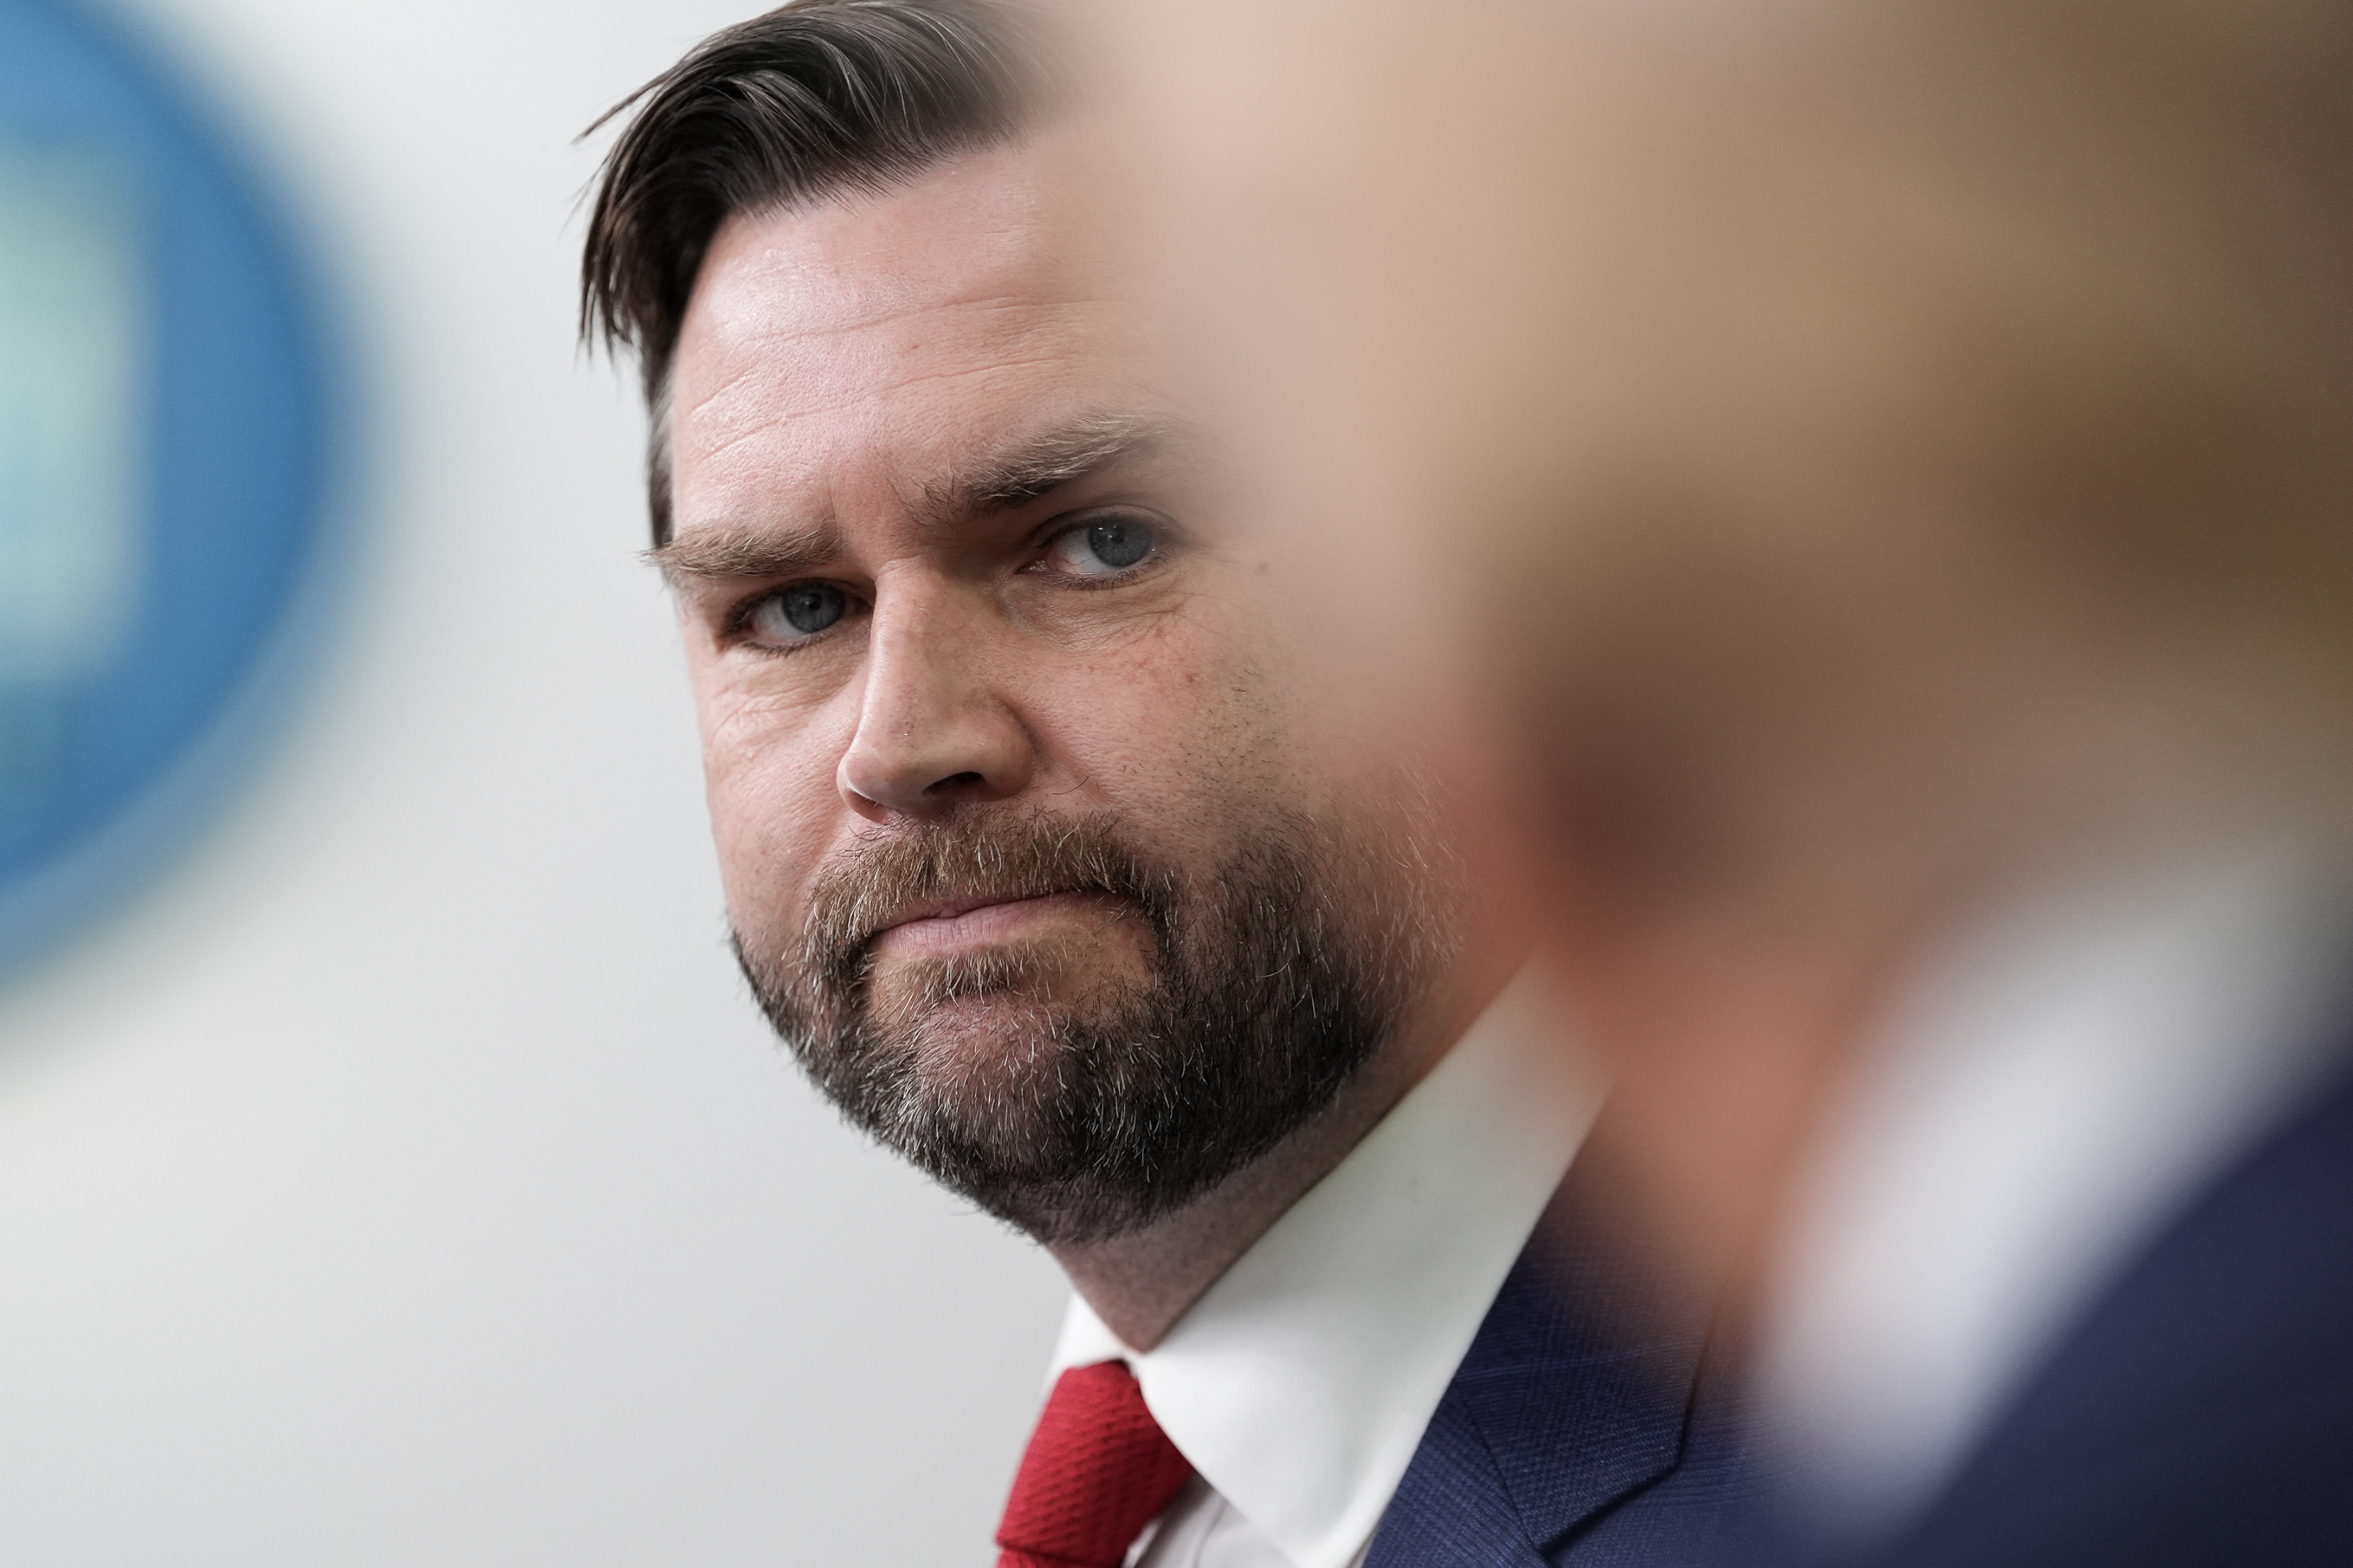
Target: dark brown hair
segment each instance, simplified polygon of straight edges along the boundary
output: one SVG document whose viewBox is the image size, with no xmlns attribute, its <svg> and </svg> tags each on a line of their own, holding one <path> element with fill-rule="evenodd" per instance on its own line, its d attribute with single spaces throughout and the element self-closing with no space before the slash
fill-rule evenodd
<svg viewBox="0 0 2353 1568">
<path fill-rule="evenodd" d="M 666 542 L 671 531 L 666 408 L 670 363 L 696 276 L 713 235 L 730 214 L 804 205 L 851 191 L 885 191 L 957 153 L 1006 141 L 1020 128 L 1039 65 L 1027 16 L 1003 0 L 799 0 L 715 35 L 597 121 L 591 131 L 636 106 L 602 167 L 583 258 L 581 329 L 585 339 L 637 353 L 652 421 L 649 445 L 649 496 L 655 543 Z"/>
</svg>

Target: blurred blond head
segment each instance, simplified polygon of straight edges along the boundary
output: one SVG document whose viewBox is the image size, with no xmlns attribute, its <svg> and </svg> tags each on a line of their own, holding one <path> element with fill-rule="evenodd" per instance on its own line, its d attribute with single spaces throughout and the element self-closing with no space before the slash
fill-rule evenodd
<svg viewBox="0 0 2353 1568">
<path fill-rule="evenodd" d="M 1128 0 L 1146 106 L 1159 106 L 1188 280 L 1245 372 L 1235 383 L 1284 487 L 1323 500 L 1319 550 L 1386 539 L 1396 587 L 1453 578 L 1561 762 L 1692 848 L 1770 833 L 1977 861 L 2084 830 L 2165 832 L 2210 809 L 2303 810 L 2342 791 L 2353 664 L 2353 7 L 2300 0 L 1750 5 L 1489 0 L 1436 9 L 1391 0 Z"/>
<path fill-rule="evenodd" d="M 2242 833 L 2344 833 L 2353 742 L 2353 5 L 2308 0 L 1918 0 L 1898 5 L 1724 0 L 1120 0 L 1111 57 L 1181 305 L 1284 518 L 1374 642 L 1418 638 L 1470 671 L 1465 701 L 1500 706 L 1525 748 L 1529 830 L 1562 900 L 1552 917 L 1582 1027 L 1620 1070 L 1616 1119 L 1667 1234 L 1716 1265 L 1760 1256 L 1815 1128 L 1924 931 L 2000 883 Z"/>
</svg>

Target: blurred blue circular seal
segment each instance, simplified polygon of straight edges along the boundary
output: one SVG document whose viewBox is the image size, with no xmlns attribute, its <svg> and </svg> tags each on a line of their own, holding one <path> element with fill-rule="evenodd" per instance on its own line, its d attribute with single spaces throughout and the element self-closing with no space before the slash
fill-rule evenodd
<svg viewBox="0 0 2353 1568">
<path fill-rule="evenodd" d="M 303 257 L 250 169 L 188 92 L 111 16 L 67 0 L 0 0 L 0 975 L 70 931 L 166 855 L 248 752 L 291 670 L 294 623 L 323 562 L 334 428 L 332 356 Z"/>
</svg>

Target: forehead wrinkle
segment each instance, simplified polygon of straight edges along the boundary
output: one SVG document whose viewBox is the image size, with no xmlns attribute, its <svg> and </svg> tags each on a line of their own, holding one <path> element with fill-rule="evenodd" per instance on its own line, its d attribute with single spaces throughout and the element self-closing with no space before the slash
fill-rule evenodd
<svg viewBox="0 0 2353 1568">
<path fill-rule="evenodd" d="M 814 340 L 863 331 L 932 314 L 1001 315 L 1020 312 L 1046 314 L 1070 310 L 1117 310 L 1126 309 L 1125 302 L 1114 296 L 1080 294 L 1051 298 L 1027 297 L 1012 292 L 994 291 L 965 297 L 911 300 L 831 320 L 808 321 L 776 310 L 776 319 L 760 323 L 729 320 L 726 329 L 746 347 L 767 344 L 778 339 Z"/>
<path fill-rule="evenodd" d="M 706 328 L 688 333 L 672 382 L 702 382 L 670 415 L 674 439 L 690 425 L 715 425 L 723 433 L 693 445 L 695 458 L 717 457 L 791 422 L 832 414 L 913 388 L 1087 357 L 1089 340 L 1101 330 L 1094 319 L 1124 307 L 1117 295 L 1082 288 L 1044 297 L 986 284 L 945 298 L 920 298 L 921 289 L 860 290 L 886 300 L 831 320 L 811 320 L 809 311 L 756 300 L 729 301 L 724 288 L 697 300 Z M 979 363 L 893 377 L 881 383 L 847 389 L 835 398 L 776 405 L 780 377 L 788 387 L 828 379 L 795 365 L 797 343 L 824 354 L 816 345 L 920 322 L 934 318 L 921 341 L 934 344 L 940 319 L 965 318 L 973 335 L 967 350 Z M 1009 355 L 1001 353 L 1028 338 L 1034 342 L 1029 353 Z M 698 361 L 719 374 L 707 380 L 692 374 Z"/>
<path fill-rule="evenodd" d="M 1092 347 L 1103 329 L 1089 314 L 1113 307 L 1115 300 L 1088 299 L 1039 302 L 1003 295 L 946 307 L 928 305 L 851 321 L 817 324 L 780 321 L 763 325 L 732 324 L 724 338 L 707 345 L 690 342 L 682 346 L 673 381 L 690 383 L 705 379 L 692 374 L 693 367 L 708 360 L 717 374 L 677 406 L 684 415 L 726 414 L 732 397 L 767 398 L 778 379 L 796 384 L 809 376 L 807 363 L 797 363 L 793 346 L 853 336 L 890 321 L 952 310 L 958 313 L 986 317 L 1031 316 L 1039 319 L 977 333 L 962 352 L 978 363 L 893 379 L 888 386 L 917 384 L 926 380 L 983 374 L 995 368 L 1018 368 L 1100 353 Z M 839 403 L 804 405 L 776 413 L 776 418 L 832 410 L 890 387 L 855 389 Z M 928 349 L 941 342 L 935 332 L 925 331 L 918 342 Z M 1008 353 L 1027 339 L 1028 353 Z"/>
<path fill-rule="evenodd" d="M 724 421 L 726 410 L 713 407 L 754 380 L 755 366 L 744 365 L 732 372 L 715 384 L 701 391 L 690 401 L 671 408 L 670 416 L 673 439 L 681 423 L 709 413 Z M 764 430 L 767 421 L 737 430 L 712 447 L 696 448 L 697 456 L 722 454 Z"/>
<path fill-rule="evenodd" d="M 753 302 L 740 308 L 703 301 L 694 317 L 717 316 L 698 332 L 691 328 L 681 337 L 681 365 L 715 354 L 724 373 L 717 385 L 694 399 L 697 408 L 747 379 L 756 380 L 780 360 L 790 361 L 793 343 L 815 344 L 935 318 L 931 326 L 922 329 L 923 341 L 935 341 L 939 321 L 969 317 L 984 323 L 973 329 L 980 338 L 1045 331 L 1062 336 L 1088 331 L 1091 319 L 1125 308 L 1117 297 L 1082 292 L 1046 299 L 997 289 L 942 299 L 904 298 L 905 290 L 899 300 L 831 318 L 808 310 L 806 298 L 794 306 Z M 1003 327 L 1002 318 L 1035 317 Z"/>
<path fill-rule="evenodd" d="M 765 413 L 760 419 L 714 440 L 694 445 L 690 451 L 694 461 L 713 459 L 795 422 L 864 406 L 926 384 L 948 383 L 1009 371 L 1070 362 L 1079 357 L 1072 353 L 1057 351 L 1026 358 L 993 360 L 987 363 L 906 375 L 880 387 L 861 388 L 831 402 L 809 402 Z M 733 384 L 714 389 L 690 407 L 689 416 L 707 410 L 712 403 L 733 390 Z M 673 417 L 673 431 L 681 421 Z"/>
</svg>

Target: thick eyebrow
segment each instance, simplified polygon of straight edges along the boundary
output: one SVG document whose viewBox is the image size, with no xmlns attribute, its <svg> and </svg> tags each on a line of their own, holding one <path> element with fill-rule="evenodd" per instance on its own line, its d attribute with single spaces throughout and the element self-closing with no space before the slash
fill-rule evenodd
<svg viewBox="0 0 2353 1568">
<path fill-rule="evenodd" d="M 1131 458 L 1190 446 L 1190 428 L 1170 418 L 1114 415 L 1091 417 L 1020 442 L 984 459 L 958 479 L 928 489 L 923 508 L 938 524 L 1016 509 Z M 782 532 L 749 525 L 712 524 L 688 528 L 643 555 L 672 582 L 786 576 L 813 570 L 840 560 L 844 546 L 830 525 Z"/>
<path fill-rule="evenodd" d="M 659 568 L 671 582 L 790 575 L 839 561 L 843 550 L 838 532 L 827 526 L 783 533 L 743 525 L 712 525 L 688 529 L 658 548 L 644 552 L 644 558 Z"/>
<path fill-rule="evenodd" d="M 1170 418 L 1106 414 L 1085 419 L 1021 442 L 987 458 L 951 485 L 929 497 L 934 515 L 982 515 L 1018 508 L 1131 458 L 1188 445 L 1189 430 Z"/>
</svg>

